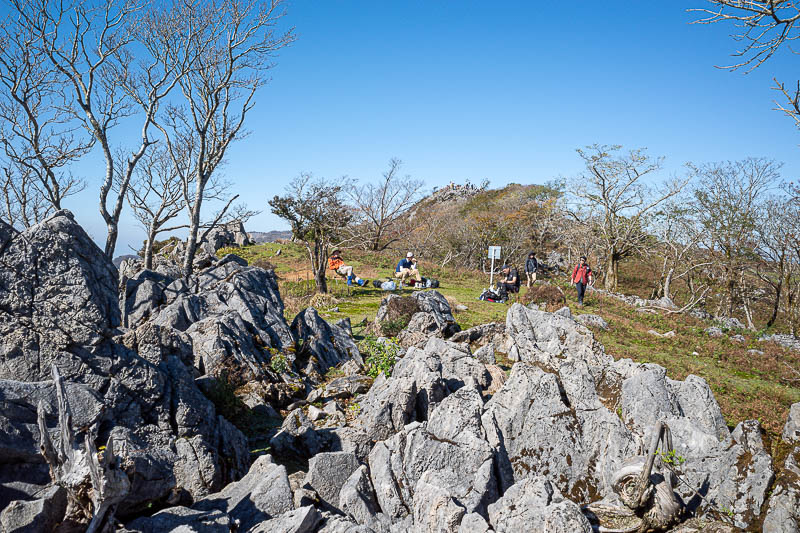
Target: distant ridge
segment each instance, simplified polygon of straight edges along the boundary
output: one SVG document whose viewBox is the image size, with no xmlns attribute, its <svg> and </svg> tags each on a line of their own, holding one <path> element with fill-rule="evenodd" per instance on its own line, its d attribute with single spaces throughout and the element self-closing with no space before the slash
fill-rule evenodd
<svg viewBox="0 0 800 533">
<path fill-rule="evenodd" d="M 263 232 L 253 231 L 248 233 L 251 239 L 256 243 L 261 243 L 274 242 L 279 239 L 291 240 L 292 234 L 290 230 L 272 230 L 274 231 Z"/>
</svg>

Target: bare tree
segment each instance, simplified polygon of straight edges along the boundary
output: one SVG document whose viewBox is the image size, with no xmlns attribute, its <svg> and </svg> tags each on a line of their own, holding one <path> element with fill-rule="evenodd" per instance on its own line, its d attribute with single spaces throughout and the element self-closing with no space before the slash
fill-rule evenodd
<svg viewBox="0 0 800 533">
<path fill-rule="evenodd" d="M 34 186 L 30 171 L 16 167 L 13 163 L 4 163 L 0 169 L 0 189 L 2 205 L 0 209 L 0 220 L 14 227 L 29 227 L 43 219 L 52 208 Z"/>
<path fill-rule="evenodd" d="M 707 0 L 714 8 L 689 9 L 689 11 L 701 13 L 701 18 L 695 21 L 696 24 L 712 24 L 716 23 L 731 24 L 736 28 L 732 36 L 735 41 L 743 44 L 732 54 L 736 60 L 731 64 L 722 67 L 733 70 L 744 68 L 750 71 L 759 67 L 767 61 L 785 45 L 790 46 L 793 41 L 799 39 L 798 24 L 800 17 L 800 5 L 790 0 Z M 785 83 L 773 78 L 775 84 L 773 88 L 782 94 L 784 103 L 776 102 L 777 108 L 795 121 L 796 126 L 800 127 L 800 80 L 788 87 Z"/>
<path fill-rule="evenodd" d="M 0 50 L 0 145 L 3 149 L 6 168 L 10 165 L 18 169 L 20 189 L 14 192 L 18 200 L 26 200 L 26 206 L 37 205 L 46 209 L 36 209 L 37 219 L 61 208 L 63 199 L 80 191 L 85 184 L 64 169 L 87 153 L 92 148 L 92 142 L 74 134 L 77 126 L 66 108 L 69 104 L 64 102 L 58 89 L 63 79 L 58 71 L 38 54 L 38 38 L 28 28 L 5 21 L 0 27 L 0 39 L 4 43 Z M 5 180 L 6 187 L 12 187 L 15 180 Z"/>
<path fill-rule="evenodd" d="M 705 230 L 704 239 L 706 247 L 717 255 L 719 267 L 718 274 L 724 287 L 726 296 L 719 312 L 730 317 L 739 303 L 747 304 L 741 297 L 743 293 L 743 272 L 750 268 L 756 258 L 758 214 L 762 208 L 766 193 L 778 182 L 781 165 L 772 160 L 761 158 L 748 158 L 740 161 L 709 164 L 693 169 L 699 180 L 695 195 L 699 208 L 700 221 Z"/>
<path fill-rule="evenodd" d="M 290 223 L 294 238 L 304 243 L 307 251 L 312 272 L 318 293 L 327 293 L 326 271 L 330 247 L 340 241 L 346 227 L 352 220 L 352 209 L 343 202 L 341 187 L 332 185 L 323 180 L 314 179 L 310 174 L 302 174 L 287 187 L 287 193 L 284 197 L 275 196 L 269 203 L 273 213 Z"/>
<path fill-rule="evenodd" d="M 422 180 L 412 179 L 409 175 L 401 176 L 399 172 L 402 162 L 396 158 L 392 158 L 389 162 L 389 168 L 377 183 L 369 183 L 347 189 L 346 192 L 356 207 L 356 213 L 360 223 L 357 227 L 364 230 L 362 236 L 370 249 L 376 251 L 384 249 L 398 239 L 397 225 L 398 219 L 406 214 L 407 209 L 416 202 L 423 184 Z"/>
<path fill-rule="evenodd" d="M 590 225 L 603 244 L 603 250 L 605 258 L 604 283 L 606 290 L 615 291 L 618 283 L 618 266 L 622 259 L 643 251 L 650 238 L 644 230 L 647 216 L 660 204 L 680 192 L 689 180 L 670 180 L 658 191 L 652 191 L 644 182 L 644 177 L 661 169 L 662 159 L 653 159 L 642 149 L 631 150 L 627 154 L 617 155 L 622 146 L 595 145 L 577 151 L 586 164 L 586 171 L 573 181 L 572 194 L 585 204 L 589 211 L 587 215 L 575 217 L 577 222 Z"/>
<path fill-rule="evenodd" d="M 144 226 L 147 235 L 144 250 L 144 267 L 151 270 L 153 261 L 153 244 L 158 234 L 168 231 L 173 231 L 186 225 L 165 227 L 166 223 L 179 215 L 185 207 L 182 183 L 178 172 L 165 148 L 157 148 L 147 152 L 142 159 L 142 164 L 138 166 L 127 190 L 127 198 L 136 219 Z"/>
<path fill-rule="evenodd" d="M 180 22 L 173 31 L 189 37 L 192 68 L 178 81 L 184 104 L 170 107 L 165 118 L 157 124 L 163 135 L 184 183 L 189 217 L 189 236 L 182 268 L 187 276 L 192 273 L 192 264 L 197 250 L 203 202 L 207 199 L 206 188 L 233 141 L 244 136 L 243 125 L 248 112 L 254 107 L 256 91 L 267 81 L 265 74 L 273 65 L 271 60 L 276 52 L 294 40 L 293 30 L 276 33 L 276 26 L 283 15 L 282 0 L 211 0 L 207 2 L 183 5 Z M 178 147 L 192 142 L 191 164 L 182 163 Z"/>
<path fill-rule="evenodd" d="M 757 240 L 757 252 L 761 260 L 756 263 L 755 271 L 759 279 L 766 283 L 774 292 L 774 298 L 770 317 L 766 323 L 766 327 L 771 327 L 777 319 L 785 287 L 791 283 L 790 277 L 793 269 L 794 248 L 800 236 L 800 224 L 797 219 L 800 214 L 797 203 L 788 197 L 776 196 L 766 201 L 763 208 L 757 214 L 756 230 Z"/>
<path fill-rule="evenodd" d="M 149 15 L 143 12 L 146 0 L 76 0 L 60 2 L 45 0 L 8 0 L 17 15 L 17 23 L 36 37 L 35 50 L 40 61 L 47 61 L 65 80 L 54 89 L 69 88 L 72 104 L 67 107 L 101 149 L 106 167 L 99 193 L 99 209 L 108 230 L 104 250 L 107 256 L 113 257 L 118 231 L 118 226 L 129 182 L 136 166 L 149 147 L 155 142 L 148 134 L 161 102 L 187 71 L 186 59 L 178 50 L 164 47 L 182 44 L 174 31 L 187 4 L 180 2 L 170 9 L 154 5 Z M 111 130 L 122 121 L 137 114 L 137 105 L 143 109 L 141 136 L 137 146 L 118 158 L 112 146 Z M 130 48 L 136 39 L 151 45 L 158 39 L 147 40 L 142 38 L 142 22 L 147 24 L 149 34 L 169 35 L 170 39 L 161 39 L 162 49 L 141 63 L 134 61 Z M 155 46 L 145 46 L 144 50 L 153 51 Z M 112 190 L 117 192 L 115 199 L 109 196 Z M 172 57 L 172 62 L 166 63 L 164 57 Z M 142 48 L 137 48 L 137 57 L 142 54 Z"/>
<path fill-rule="evenodd" d="M 649 230 L 658 240 L 657 246 L 662 257 L 661 272 L 658 283 L 653 292 L 652 298 L 673 298 L 672 289 L 674 282 L 681 280 L 685 281 L 690 293 L 684 310 L 690 309 L 704 298 L 710 288 L 707 283 L 695 283 L 696 273 L 712 264 L 708 257 L 700 247 L 704 230 L 699 220 L 697 208 L 690 195 L 681 194 L 670 199 L 652 216 Z"/>
</svg>

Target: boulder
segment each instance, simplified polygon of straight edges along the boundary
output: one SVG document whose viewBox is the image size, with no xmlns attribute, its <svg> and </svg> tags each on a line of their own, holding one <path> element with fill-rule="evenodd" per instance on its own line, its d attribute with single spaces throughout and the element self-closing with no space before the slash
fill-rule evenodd
<svg viewBox="0 0 800 533">
<path fill-rule="evenodd" d="M 213 533 L 229 533 L 235 527 L 233 522 L 227 514 L 218 510 L 209 512 L 194 510 L 187 507 L 173 507 L 157 512 L 153 516 L 139 518 L 125 525 L 121 533 L 150 533 L 174 531 Z"/>
<path fill-rule="evenodd" d="M 800 444 L 800 402 L 791 405 L 790 409 L 786 424 L 785 424 L 782 435 L 783 440 L 789 443 Z"/>
<path fill-rule="evenodd" d="M 587 361 L 591 367 L 600 367 L 613 361 L 613 358 L 605 353 L 602 347 L 587 328 L 566 317 L 547 312 L 529 309 L 520 304 L 513 304 L 508 312 L 506 319 L 506 333 L 510 338 L 509 359 L 516 361 L 535 362 L 556 370 L 563 360 L 581 359 Z"/>
<path fill-rule="evenodd" d="M 199 244 L 199 248 L 206 252 L 209 256 L 214 256 L 218 250 L 224 247 L 237 247 L 246 246 L 254 244 L 245 230 L 242 221 L 238 220 L 214 227 Z"/>
<path fill-rule="evenodd" d="M 474 357 L 479 361 L 487 365 L 494 364 L 496 363 L 494 343 L 490 341 L 490 343 L 484 345 L 474 352 Z"/>
<path fill-rule="evenodd" d="M 505 337 L 505 324 L 501 322 L 494 322 L 476 326 L 453 334 L 448 340 L 458 343 L 466 342 L 472 345 L 483 346 L 489 343 L 494 343 L 499 346 L 504 345 Z"/>
<path fill-rule="evenodd" d="M 18 533 L 43 531 L 53 531 L 57 525 L 63 521 L 67 505 L 67 491 L 58 485 L 52 485 L 40 493 L 36 499 L 29 501 L 19 500 L 11 501 L 0 513 L 0 527 L 4 533 Z"/>
<path fill-rule="evenodd" d="M 215 408 L 197 388 L 192 370 L 185 365 L 192 353 L 186 338 L 168 328 L 141 327 L 120 337 L 120 317 L 116 269 L 66 211 L 60 211 L 47 220 L 19 234 L 0 224 L 3 260 L 0 265 L 0 297 L 4 311 L 0 316 L 0 379 L 5 380 L 8 399 L 17 394 L 15 417 L 9 420 L 19 441 L 4 458 L 27 456 L 25 468 L 14 467 L 12 474 L 22 480 L 38 479 L 42 463 L 38 455 L 37 402 L 45 400 L 48 429 L 55 431 L 54 393 L 49 374 L 52 362 L 56 364 L 70 394 L 71 407 L 79 439 L 89 427 L 97 432 L 96 444 L 101 447 L 113 434 L 117 450 L 131 483 L 131 490 L 116 512 L 121 518 L 154 503 L 166 502 L 177 494 L 186 494 L 189 499 L 202 497 L 246 473 L 250 460 L 245 436 L 216 413 Z"/>
<path fill-rule="evenodd" d="M 312 506 L 306 506 L 289 512 L 270 520 L 261 523 L 251 529 L 249 533 L 313 533 L 318 530 L 317 526 L 322 518 L 319 512 Z"/>
<path fill-rule="evenodd" d="M 484 437 L 480 419 L 483 402 L 477 390 L 470 387 L 463 387 L 443 400 L 434 410 L 428 422 L 411 424 L 387 440 L 376 444 L 369 456 L 370 477 L 381 509 L 394 520 L 411 514 L 423 520 L 422 529 L 426 525 L 448 523 L 456 516 L 469 512 L 486 512 L 486 506 L 499 496 L 493 465 L 494 451 Z M 432 494 L 442 495 L 434 501 L 425 501 Z M 419 498 L 414 497 L 417 487 L 423 490 Z"/>
<path fill-rule="evenodd" d="M 523 479 L 508 489 L 502 498 L 488 507 L 489 522 L 497 533 L 517 533 L 523 531 L 533 533 L 592 533 L 593 529 L 578 505 L 564 498 L 546 477 L 532 476 Z"/>
<path fill-rule="evenodd" d="M 719 338 L 724 336 L 724 333 L 721 328 L 720 328 L 716 326 L 710 326 L 704 330 L 706 334 L 710 337 L 715 338 Z"/>
<path fill-rule="evenodd" d="M 209 495 L 195 504 L 192 509 L 204 511 L 220 510 L 237 520 L 241 529 L 245 530 L 265 520 L 279 516 L 293 509 L 291 489 L 285 467 L 274 463 L 270 455 L 262 455 L 255 461 L 246 475 L 240 480 L 226 486 L 222 491 Z"/>
<path fill-rule="evenodd" d="M 342 486 L 339 495 L 338 508 L 361 525 L 368 525 L 377 520 L 376 516 L 380 511 L 370 479 L 368 470 L 365 465 L 361 465 L 350 475 Z"/>
<path fill-rule="evenodd" d="M 800 447 L 796 447 L 786 458 L 783 470 L 776 479 L 763 524 L 763 533 L 800 533 Z"/>
<path fill-rule="evenodd" d="M 354 360 L 358 365 L 363 365 L 363 359 L 356 344 L 348 331 L 339 326 L 329 324 L 320 317 L 316 309 L 310 307 L 300 312 L 293 321 L 291 327 L 291 332 L 301 344 L 297 354 L 297 364 L 304 373 L 308 375 L 315 373 L 321 377 L 331 368 L 350 360 Z"/>
<path fill-rule="evenodd" d="M 329 452 L 317 454 L 309 460 L 309 469 L 304 483 L 314 489 L 323 501 L 334 507 L 338 506 L 340 498 L 340 491 L 352 473 L 358 469 L 359 463 L 356 455 L 350 452 Z"/>
<path fill-rule="evenodd" d="M 592 314 L 582 314 L 574 317 L 575 321 L 580 324 L 590 328 L 596 328 L 604 330 L 608 330 L 609 327 L 607 322 L 603 318 L 598 315 Z"/>
</svg>

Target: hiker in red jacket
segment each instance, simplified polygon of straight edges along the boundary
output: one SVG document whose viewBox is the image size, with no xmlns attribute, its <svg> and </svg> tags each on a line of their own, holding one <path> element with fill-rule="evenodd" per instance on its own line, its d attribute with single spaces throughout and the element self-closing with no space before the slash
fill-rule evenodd
<svg viewBox="0 0 800 533">
<path fill-rule="evenodd" d="M 583 305 L 584 294 L 587 286 L 593 284 L 593 274 L 591 269 L 587 263 L 585 256 L 581 256 L 579 264 L 576 265 L 573 271 L 571 279 L 571 283 L 575 284 L 577 291 L 578 303 L 579 307 Z"/>
</svg>

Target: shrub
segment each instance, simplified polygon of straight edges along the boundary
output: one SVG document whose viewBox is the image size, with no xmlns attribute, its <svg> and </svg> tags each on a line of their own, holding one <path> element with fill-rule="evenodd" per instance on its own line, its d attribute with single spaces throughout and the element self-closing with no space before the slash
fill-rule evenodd
<svg viewBox="0 0 800 533">
<path fill-rule="evenodd" d="M 388 337 L 396 337 L 408 324 L 410 320 L 410 316 L 402 316 L 395 319 L 383 321 L 380 325 L 381 335 Z"/>
<path fill-rule="evenodd" d="M 269 261 L 263 257 L 259 257 L 248 263 L 252 266 L 264 269 L 265 270 L 275 270 L 275 266 Z"/>
<path fill-rule="evenodd" d="M 390 376 L 401 348 L 395 339 L 388 339 L 380 341 L 372 337 L 367 337 L 361 342 L 359 348 L 365 356 L 365 370 L 368 376 L 375 378 L 382 372 L 388 377 Z"/>
<path fill-rule="evenodd" d="M 288 371 L 289 367 L 287 358 L 282 354 L 276 354 L 271 357 L 270 362 L 270 366 L 273 371 L 278 374 L 282 374 Z"/>
<path fill-rule="evenodd" d="M 566 299 L 563 291 L 557 286 L 547 283 L 537 284 L 532 287 L 522 296 L 520 300 L 523 305 L 534 303 L 545 306 L 545 310 L 552 312 L 566 305 Z"/>
</svg>

